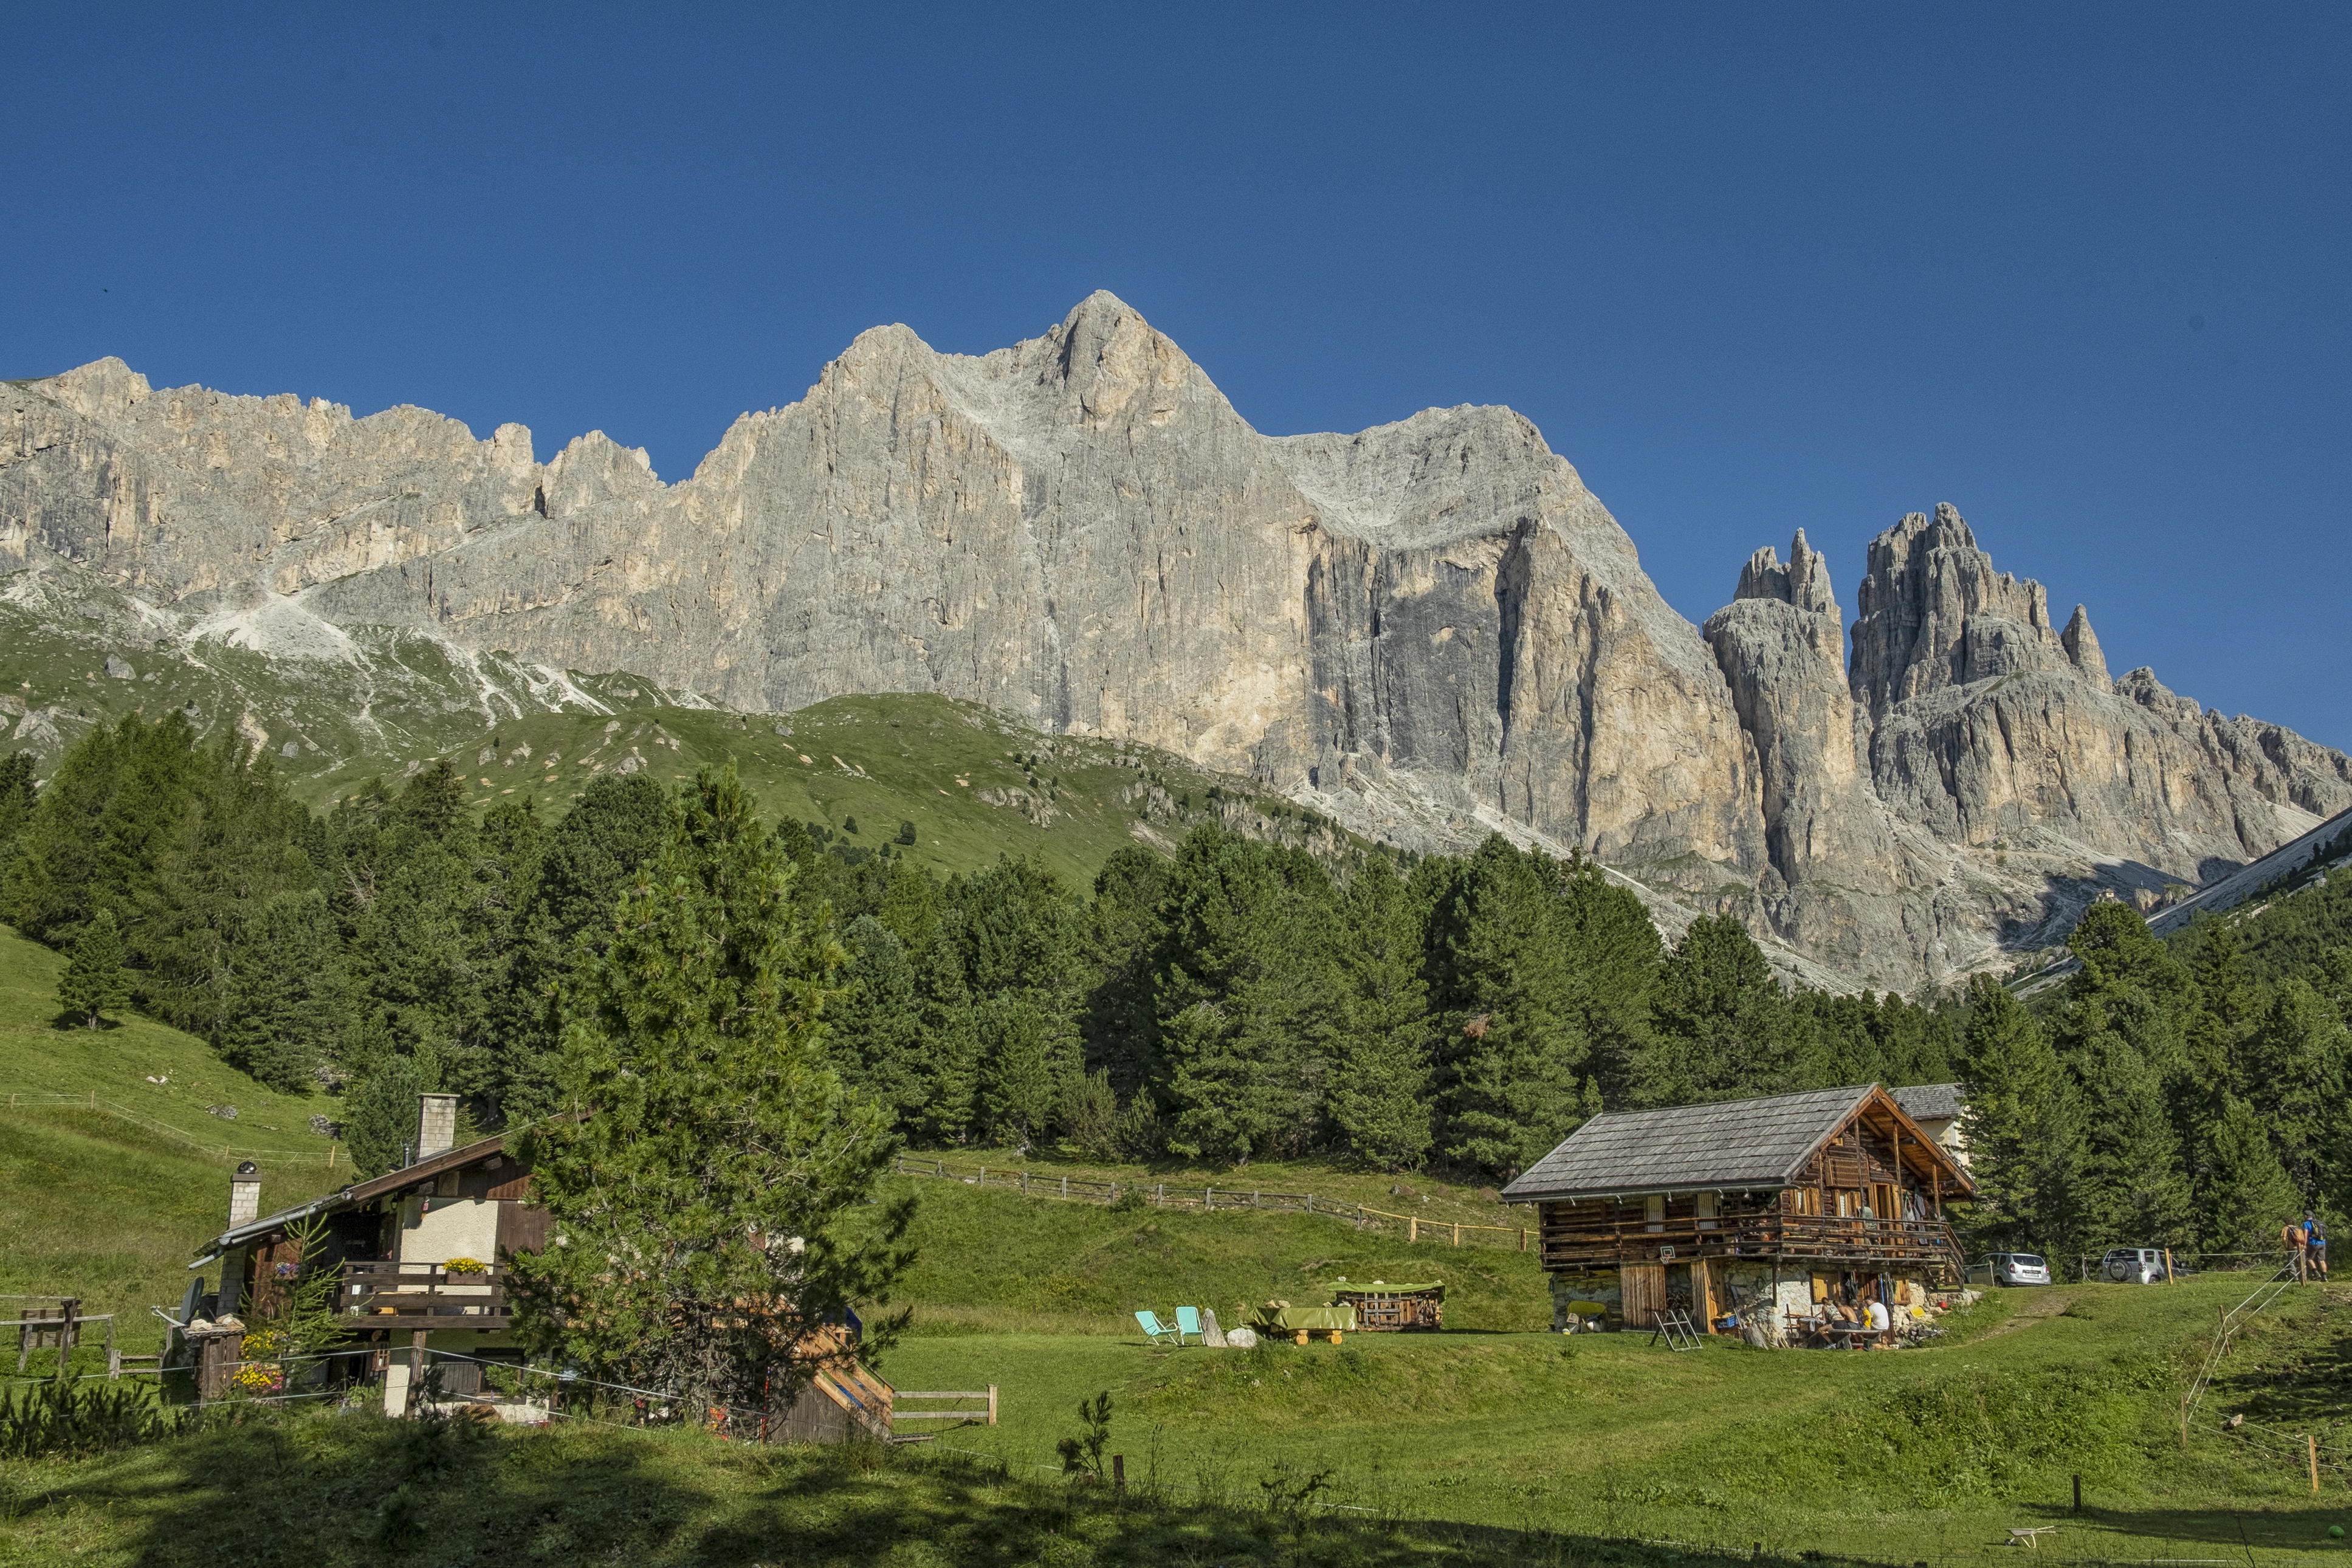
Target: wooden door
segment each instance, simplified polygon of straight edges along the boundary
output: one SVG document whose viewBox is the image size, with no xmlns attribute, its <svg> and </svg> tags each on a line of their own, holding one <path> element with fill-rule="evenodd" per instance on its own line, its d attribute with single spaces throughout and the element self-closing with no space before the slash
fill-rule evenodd
<svg viewBox="0 0 2352 1568">
<path fill-rule="evenodd" d="M 1665 1266 L 1661 1264 L 1625 1264 L 1620 1269 L 1623 1320 L 1628 1328 L 1650 1328 L 1654 1326 L 1657 1314 L 1664 1308 L 1666 1297 Z"/>
</svg>

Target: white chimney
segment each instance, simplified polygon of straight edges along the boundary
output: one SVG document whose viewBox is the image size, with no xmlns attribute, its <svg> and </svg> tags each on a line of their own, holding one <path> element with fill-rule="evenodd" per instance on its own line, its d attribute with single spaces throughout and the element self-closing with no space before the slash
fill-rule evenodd
<svg viewBox="0 0 2352 1568">
<path fill-rule="evenodd" d="M 427 1093 L 421 1096 L 416 1159 L 420 1161 L 449 1151 L 454 1145 L 456 1131 L 457 1095 Z"/>
<path fill-rule="evenodd" d="M 247 1161 L 240 1163 L 232 1178 L 227 1228 L 235 1229 L 250 1223 L 258 1216 L 260 1177 L 255 1162 Z"/>
</svg>

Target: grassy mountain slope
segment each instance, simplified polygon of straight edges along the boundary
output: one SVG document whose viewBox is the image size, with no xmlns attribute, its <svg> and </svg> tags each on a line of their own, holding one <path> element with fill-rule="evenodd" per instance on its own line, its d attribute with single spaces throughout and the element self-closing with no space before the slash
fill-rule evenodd
<svg viewBox="0 0 2352 1568">
<path fill-rule="evenodd" d="M 310 1116 L 334 1111 L 332 1100 L 278 1095 L 223 1064 L 202 1041 L 131 1014 L 107 1030 L 52 1026 L 58 956 L 0 926 L 0 1292 L 81 1296 L 89 1311 L 120 1311 L 133 1352 L 152 1350 L 161 1327 L 145 1314 L 149 1304 L 177 1306 L 194 1248 L 226 1224 L 228 1176 L 237 1161 L 251 1159 L 261 1168 L 264 1206 L 287 1205 L 349 1180 L 350 1163 L 331 1140 L 310 1130 Z M 234 1121 L 211 1113 L 209 1107 L 236 1108 Z"/>
<path fill-rule="evenodd" d="M 1214 821 L 1259 837 L 1307 845 L 1328 855 L 1357 842 L 1327 821 L 1243 780 L 1197 768 L 1169 752 L 1084 737 L 1046 737 L 986 708 L 929 695 L 891 695 L 835 698 L 781 718 L 668 706 L 614 716 L 572 711 L 529 714 L 486 728 L 446 753 L 465 772 L 480 804 L 516 795 L 537 798 L 545 813 L 558 816 L 597 773 L 642 772 L 666 784 L 690 778 L 698 767 L 733 763 L 758 799 L 763 818 L 821 823 L 848 847 L 902 853 L 913 863 L 943 874 L 979 869 L 1005 853 L 1033 855 L 1080 888 L 1116 847 L 1139 842 L 1169 849 L 1196 823 Z M 305 786 L 312 795 L 360 781 L 345 773 Z M 914 843 L 897 845 L 901 822 L 914 824 Z"/>
</svg>

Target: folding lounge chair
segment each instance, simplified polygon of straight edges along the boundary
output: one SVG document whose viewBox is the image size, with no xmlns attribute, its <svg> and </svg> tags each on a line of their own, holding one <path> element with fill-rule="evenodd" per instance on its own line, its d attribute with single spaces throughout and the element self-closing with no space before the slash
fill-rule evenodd
<svg viewBox="0 0 2352 1568">
<path fill-rule="evenodd" d="M 1152 1343 L 1181 1342 L 1177 1331 L 1163 1325 L 1151 1310 L 1144 1310 L 1134 1312 L 1135 1319 Z"/>
<path fill-rule="evenodd" d="M 1191 1306 L 1179 1306 L 1176 1310 L 1178 1342 L 1181 1345 L 1187 1333 L 1198 1341 L 1206 1342 L 1198 1309 Z"/>
</svg>

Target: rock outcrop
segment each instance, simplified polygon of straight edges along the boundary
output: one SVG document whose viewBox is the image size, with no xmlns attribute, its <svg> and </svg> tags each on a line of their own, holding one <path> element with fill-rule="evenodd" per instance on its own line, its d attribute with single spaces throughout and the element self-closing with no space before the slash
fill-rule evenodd
<svg viewBox="0 0 2352 1568">
<path fill-rule="evenodd" d="M 2272 726 L 2206 714 L 2137 672 L 2112 683 L 2084 612 L 2053 632 L 2041 587 L 1995 573 L 1956 511 L 1908 518 L 1873 545 L 1848 661 L 1825 563 L 1799 536 L 1787 563 L 1760 550 L 1703 633 L 1664 605 L 1623 530 L 1527 420 L 1501 407 L 1437 409 L 1356 435 L 1260 436 L 1175 344 L 1113 297 L 1097 293 L 1041 337 L 977 358 L 938 354 L 903 326 L 863 333 L 796 404 L 741 416 L 688 479 L 665 485 L 640 453 L 591 433 L 541 465 L 519 425 L 478 440 L 457 422 L 409 407 L 362 417 L 325 402 L 154 388 L 116 360 L 0 389 L 0 571 L 75 562 L 182 632 L 286 659 L 351 660 L 370 638 L 426 638 L 461 663 L 497 657 L 561 697 L 572 673 L 627 669 L 701 700 L 780 713 L 838 693 L 924 690 L 993 704 L 1043 729 L 1139 740 L 1265 781 L 1371 832 L 1416 847 L 1458 846 L 1492 830 L 1594 856 L 1643 885 L 1667 924 L 1700 908 L 1739 910 L 1761 934 L 1854 982 L 1916 987 L 2040 940 L 2081 888 L 2122 875 L 2164 879 L 2263 853 L 2352 794 L 2346 759 Z"/>
</svg>

